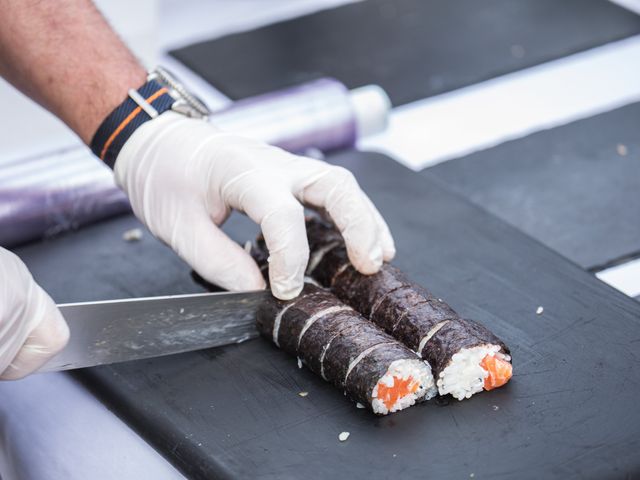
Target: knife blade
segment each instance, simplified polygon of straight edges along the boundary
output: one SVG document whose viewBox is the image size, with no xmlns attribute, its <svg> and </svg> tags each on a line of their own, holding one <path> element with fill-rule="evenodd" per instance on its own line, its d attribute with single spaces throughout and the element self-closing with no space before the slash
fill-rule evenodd
<svg viewBox="0 0 640 480">
<path fill-rule="evenodd" d="M 258 306 L 271 292 L 263 291 L 235 293 L 223 292 L 90 302 L 58 305 L 70 329 L 70 338 L 66 347 L 38 371 L 45 372 L 74 369 L 168 355 L 242 342 L 258 336 L 255 326 L 255 316 Z"/>
</svg>

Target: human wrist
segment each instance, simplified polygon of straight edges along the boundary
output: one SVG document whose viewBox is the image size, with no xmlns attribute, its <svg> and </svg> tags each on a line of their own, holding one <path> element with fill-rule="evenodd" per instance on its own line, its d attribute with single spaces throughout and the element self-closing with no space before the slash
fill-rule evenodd
<svg viewBox="0 0 640 480">
<path fill-rule="evenodd" d="M 96 156 L 103 160 L 107 165 L 113 168 L 120 151 L 137 129 L 147 122 L 156 118 L 163 113 L 172 110 L 187 117 L 206 119 L 209 113 L 207 107 L 199 100 L 188 92 L 170 73 L 157 66 L 145 79 L 141 84 L 127 90 L 127 94 L 123 100 L 103 118 L 92 137 L 89 145 Z"/>
<path fill-rule="evenodd" d="M 105 79 L 103 84 L 96 82 L 90 93 L 87 94 L 88 100 L 77 103 L 73 113 L 65 121 L 80 137 L 86 145 L 90 145 L 91 141 L 97 130 L 106 117 L 127 97 L 127 93 L 130 88 L 136 88 L 146 81 L 146 71 L 138 62 L 127 64 L 127 68 L 121 71 L 116 75 L 112 75 Z"/>
<path fill-rule="evenodd" d="M 97 130 L 106 117 L 127 97 L 127 93 L 130 88 L 136 88 L 145 82 L 147 73 L 143 67 L 136 62 L 131 62 L 125 69 L 117 74 L 109 77 L 102 85 L 96 83 L 86 101 L 77 103 L 73 111 L 65 121 L 78 135 L 86 145 L 90 145 L 91 141 Z"/>
</svg>

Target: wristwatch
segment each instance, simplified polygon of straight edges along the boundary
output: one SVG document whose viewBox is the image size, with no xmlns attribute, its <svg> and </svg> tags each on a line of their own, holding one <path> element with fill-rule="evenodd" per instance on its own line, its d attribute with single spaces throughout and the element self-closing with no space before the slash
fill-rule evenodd
<svg viewBox="0 0 640 480">
<path fill-rule="evenodd" d="M 158 67 L 148 74 L 146 83 L 137 89 L 129 89 L 127 98 L 107 116 L 95 133 L 90 145 L 92 152 L 112 168 L 122 147 L 135 130 L 148 121 L 169 110 L 176 112 L 191 118 L 206 120 L 210 112 L 204 103 L 186 89 L 170 72 L 163 68 Z"/>
</svg>

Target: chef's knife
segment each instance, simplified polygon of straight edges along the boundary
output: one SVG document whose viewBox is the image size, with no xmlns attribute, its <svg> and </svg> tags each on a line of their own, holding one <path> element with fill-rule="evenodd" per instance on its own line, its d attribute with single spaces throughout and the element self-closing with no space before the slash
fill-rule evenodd
<svg viewBox="0 0 640 480">
<path fill-rule="evenodd" d="M 74 369 L 167 355 L 241 342 L 257 336 L 255 325 L 255 316 L 259 303 L 271 294 L 268 290 L 239 293 L 211 293 L 79 303 L 58 305 L 70 328 L 70 339 L 66 348 L 39 370 L 44 372 Z"/>
</svg>

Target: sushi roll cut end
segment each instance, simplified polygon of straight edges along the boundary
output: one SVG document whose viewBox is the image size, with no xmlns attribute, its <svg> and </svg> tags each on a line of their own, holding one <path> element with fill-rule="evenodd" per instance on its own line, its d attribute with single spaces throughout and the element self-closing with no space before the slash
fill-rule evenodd
<svg viewBox="0 0 640 480">
<path fill-rule="evenodd" d="M 462 400 L 484 390 L 491 390 L 502 386 L 508 382 L 512 375 L 512 368 L 510 356 L 500 352 L 500 347 L 496 345 L 486 344 L 470 348 L 465 348 L 454 354 L 446 368 L 440 372 L 437 382 L 438 390 L 441 395 L 451 394 L 455 399 Z"/>
<path fill-rule="evenodd" d="M 484 390 L 488 391 L 505 385 L 510 379 L 512 375 L 512 364 L 508 361 L 495 355 L 486 355 L 482 360 L 481 365 L 488 374 L 484 380 Z"/>
<path fill-rule="evenodd" d="M 420 401 L 432 398 L 437 392 L 429 365 L 422 360 L 408 359 L 403 359 L 392 362 L 383 378 L 379 379 L 372 392 L 372 408 L 375 413 L 384 415 L 405 409 Z"/>
</svg>

